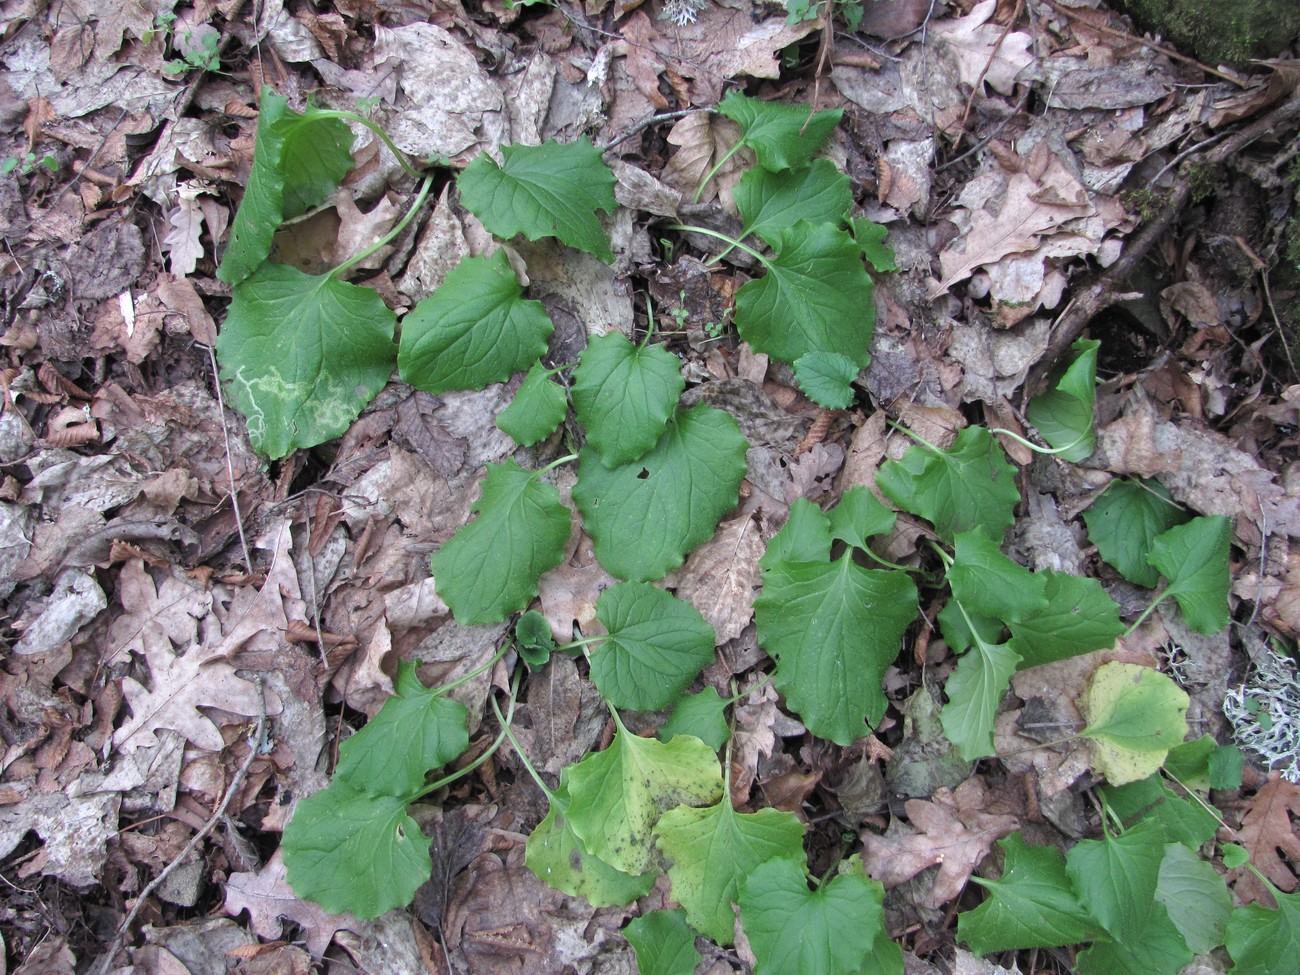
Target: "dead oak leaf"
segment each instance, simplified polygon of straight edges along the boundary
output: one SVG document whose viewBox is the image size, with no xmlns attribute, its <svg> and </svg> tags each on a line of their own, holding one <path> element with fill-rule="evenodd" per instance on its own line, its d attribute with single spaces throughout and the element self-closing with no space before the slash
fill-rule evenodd
<svg viewBox="0 0 1300 975">
<path fill-rule="evenodd" d="M 360 928 L 360 921 L 350 914 L 331 915 L 315 904 L 299 898 L 288 884 L 281 851 L 277 851 L 260 871 L 232 873 L 226 883 L 224 909 L 229 916 L 237 918 L 243 910 L 249 911 L 249 927 L 256 935 L 271 941 L 280 939 L 284 919 L 299 924 L 305 934 L 307 951 L 319 958 L 330 945 L 336 931 L 346 928 Z"/>
<path fill-rule="evenodd" d="M 1281 777 L 1280 773 L 1274 772 L 1249 802 L 1239 833 L 1242 844 L 1250 854 L 1251 863 L 1282 892 L 1294 892 L 1300 885 L 1300 878 L 1291 864 L 1300 863 L 1300 837 L 1291 816 L 1300 816 L 1300 786 Z M 1251 873 L 1242 871 L 1234 889 L 1245 902 L 1265 900 L 1263 887 Z"/>
<path fill-rule="evenodd" d="M 863 835 L 864 849 L 862 854 L 868 873 L 887 888 L 896 887 L 927 868 L 940 865 L 933 884 L 923 901 L 924 906 L 936 909 L 958 896 L 975 868 L 996 840 L 1013 832 L 1020 825 L 1017 817 L 984 812 L 987 796 L 983 781 L 971 777 L 955 789 L 939 788 L 931 801 L 912 799 L 905 804 L 906 813 L 914 832 L 896 823 L 891 831 L 882 836 L 868 832 Z"/>
<path fill-rule="evenodd" d="M 216 620 L 211 614 L 211 595 L 171 568 L 156 582 L 141 560 L 128 560 L 119 579 L 118 596 L 124 611 L 109 629 L 114 653 L 131 652 L 142 657 L 149 671 L 149 686 L 133 677 L 124 677 L 122 691 L 132 716 L 114 733 L 114 748 L 127 753 L 159 743 L 154 731 L 164 727 L 181 733 L 194 744 L 211 751 L 220 751 L 226 744 L 216 723 L 201 709 L 210 708 L 251 717 L 258 715 L 264 704 L 255 684 L 235 673 L 235 668 L 218 655 Z M 267 714 L 278 714 L 281 702 L 267 691 L 264 702 Z"/>
</svg>

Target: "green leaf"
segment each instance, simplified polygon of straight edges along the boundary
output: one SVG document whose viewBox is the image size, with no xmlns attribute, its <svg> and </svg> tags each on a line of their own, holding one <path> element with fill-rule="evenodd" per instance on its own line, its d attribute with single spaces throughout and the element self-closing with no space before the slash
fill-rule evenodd
<svg viewBox="0 0 1300 975">
<path fill-rule="evenodd" d="M 936 616 L 944 640 L 957 655 L 963 653 L 978 640 L 990 645 L 1001 644 L 1005 625 L 1002 620 L 964 611 L 962 606 L 956 599 L 949 599 Z"/>
<path fill-rule="evenodd" d="M 950 541 L 961 532 L 978 529 L 991 539 L 1000 544 L 1007 528 L 1014 522 L 1014 509 L 1019 500 L 1014 469 L 985 427 L 970 427 L 960 431 L 951 447 L 946 452 L 918 444 L 910 447 L 900 460 L 885 462 L 877 475 L 877 486 L 900 507 L 931 522 L 942 537 Z"/>
<path fill-rule="evenodd" d="M 813 112 L 805 106 L 780 102 L 769 102 L 750 98 L 733 89 L 718 106 L 718 111 L 739 124 L 743 131 L 742 142 L 754 151 L 760 165 L 773 172 L 807 165 L 824 144 L 842 117 L 841 109 Z"/>
<path fill-rule="evenodd" d="M 1300 893 L 1287 894 L 1273 889 L 1278 905 L 1277 910 L 1269 910 L 1255 904 L 1233 910 L 1226 932 L 1226 945 L 1228 953 L 1234 962 L 1230 975 L 1276 975 L 1295 970 L 1296 959 L 1300 956 Z"/>
<path fill-rule="evenodd" d="M 288 109 L 288 100 L 275 94 L 269 87 L 264 87 L 260 104 L 253 165 L 243 199 L 231 226 L 230 236 L 217 275 L 219 279 L 234 286 L 247 279 L 268 257 L 275 234 L 283 220 L 298 216 L 325 201 L 353 166 L 350 150 L 354 137 L 347 125 L 339 119 L 325 118 L 313 109 L 301 114 Z"/>
<path fill-rule="evenodd" d="M 968 761 L 995 754 L 992 736 L 998 708 L 1019 662 L 1019 656 L 1005 644 L 989 644 L 977 638 L 973 648 L 960 658 L 956 669 L 948 678 L 944 688 L 948 701 L 943 708 L 940 716 L 945 735 L 956 746 L 961 757 Z"/>
<path fill-rule="evenodd" d="M 740 893 L 741 922 L 756 959 L 755 975 L 857 975 L 875 941 L 883 935 L 883 887 L 858 872 L 839 874 L 814 891 L 808 889 L 804 862 L 778 858 L 756 866 Z"/>
<path fill-rule="evenodd" d="M 752 813 L 737 813 L 725 794 L 718 804 L 704 808 L 679 807 L 665 812 L 655 829 L 658 846 L 670 864 L 668 870 L 673 896 L 686 909 L 687 917 L 694 928 L 721 945 L 733 944 L 734 915 L 731 907 L 747 877 L 762 863 L 784 858 L 798 864 L 801 871 L 805 860 L 802 843 L 805 828 L 793 814 L 769 808 Z"/>
<path fill-rule="evenodd" d="M 534 671 L 544 666 L 557 649 L 549 623 L 543 614 L 535 611 L 529 611 L 522 614 L 516 623 L 515 636 L 518 653 Z"/>
<path fill-rule="evenodd" d="M 539 361 L 532 366 L 510 405 L 497 415 L 496 426 L 522 446 L 529 446 L 549 436 L 563 420 L 568 410 L 568 399 L 564 388 L 550 378 L 551 372 Z"/>
<path fill-rule="evenodd" d="M 1190 520 L 1190 515 L 1175 505 L 1166 489 L 1156 480 L 1124 480 L 1114 482 L 1083 514 L 1090 541 L 1096 546 L 1101 557 L 1130 582 L 1150 588 L 1158 585 L 1159 575 L 1147 559 L 1155 538 L 1172 527 Z"/>
<path fill-rule="evenodd" d="M 860 370 L 856 363 L 845 356 L 835 352 L 808 352 L 793 363 L 799 387 L 806 396 L 818 405 L 828 409 L 844 409 L 851 405 L 855 394 L 851 384 L 857 377 Z"/>
<path fill-rule="evenodd" d="M 716 633 L 693 605 L 647 583 L 625 581 L 603 591 L 596 603 L 596 616 L 609 636 L 589 652 L 591 678 L 607 702 L 615 707 L 642 710 L 656 710 L 669 707 L 703 668 L 713 661 Z"/>
<path fill-rule="evenodd" d="M 804 498 L 799 498 L 791 505 L 788 520 L 767 545 L 759 564 L 764 571 L 770 569 L 780 562 L 829 562 L 832 540 L 830 519 L 816 505 Z"/>
<path fill-rule="evenodd" d="M 1221 844 L 1220 851 L 1224 866 L 1230 869 L 1238 869 L 1246 866 L 1250 859 L 1250 854 L 1245 848 L 1237 844 Z"/>
<path fill-rule="evenodd" d="M 1062 451 L 1057 456 L 1067 461 L 1080 462 L 1095 450 L 1094 424 L 1096 399 L 1096 371 L 1099 340 L 1079 339 L 1071 345 L 1072 358 L 1067 366 L 1054 372 L 1051 378 L 1052 388 L 1031 400 L 1025 414 L 1052 448 Z"/>
<path fill-rule="evenodd" d="M 338 778 L 327 787 L 299 802 L 284 832 L 281 845 L 289 884 L 298 896 L 313 901 L 330 913 L 349 912 L 363 919 L 375 918 L 391 909 L 409 904 L 419 886 L 429 879 L 432 867 L 429 851 L 430 840 L 422 834 L 419 824 L 407 814 L 408 796 L 373 796 Z"/>
<path fill-rule="evenodd" d="M 656 445 L 677 408 L 678 400 L 685 386 L 680 360 L 661 345 L 634 346 L 622 333 L 612 331 L 590 340 L 574 372 L 571 390 L 576 414 L 586 429 L 588 444 L 595 449 L 607 467 L 615 467 L 639 459 Z"/>
<path fill-rule="evenodd" d="M 1164 847 L 1164 857 L 1160 867 L 1156 898 L 1166 909 L 1172 922 L 1181 934 L 1188 948 L 1198 954 L 1207 954 L 1223 942 L 1233 903 L 1232 898 L 1222 878 L 1212 865 L 1180 843 L 1170 843 Z"/>
<path fill-rule="evenodd" d="M 1078 975 L 1177 975 L 1194 958 L 1182 935 L 1171 920 L 1164 904 L 1157 903 L 1152 906 L 1150 921 L 1132 941 L 1119 943 L 1104 939 L 1098 941 L 1079 955 L 1077 961 Z"/>
<path fill-rule="evenodd" d="M 533 472 L 521 469 L 512 459 L 500 464 L 489 464 L 481 495 L 472 508 L 480 516 L 459 529 L 430 559 L 437 592 L 450 608 L 456 620 L 463 625 L 497 622 L 522 609 L 538 594 L 538 578 L 563 561 L 563 549 L 571 534 L 571 519 L 554 486 L 537 481 Z"/>
<path fill-rule="evenodd" d="M 1241 787 L 1244 771 L 1244 755 L 1240 749 L 1231 745 L 1223 745 L 1216 748 L 1210 758 L 1209 767 L 1209 787 L 1218 790 L 1233 790 Z"/>
<path fill-rule="evenodd" d="M 771 245 L 772 232 L 792 227 L 801 219 L 814 223 L 838 224 L 845 219 L 852 204 L 851 186 L 848 177 L 840 173 L 830 161 L 820 158 L 809 166 L 777 173 L 759 166 L 748 170 L 735 188 L 734 200 L 744 225 L 741 237 L 756 234 Z"/>
<path fill-rule="evenodd" d="M 901 572 L 862 569 L 848 552 L 834 563 L 777 563 L 765 572 L 762 594 L 754 602 L 760 645 L 778 662 L 773 682 L 812 733 L 845 746 L 866 734 L 883 716 L 887 703 L 880 684 L 885 670 L 898 655 L 903 634 L 916 617 L 917 590 L 909 577 Z"/>
<path fill-rule="evenodd" d="M 998 841 L 1006 855 L 1002 878 L 996 881 L 973 876 L 972 881 L 990 890 L 988 898 L 973 911 L 961 913 L 958 918 L 958 938 L 965 941 L 976 954 L 1036 947 L 1058 947 L 1072 945 L 1097 937 L 1099 931 L 1078 899 L 1069 881 L 1061 855 L 1055 848 L 1028 845 L 1018 832 Z"/>
<path fill-rule="evenodd" d="M 1154 774 L 1144 779 L 1118 787 L 1104 786 L 1100 791 L 1103 800 L 1127 827 L 1148 816 L 1157 821 L 1164 831 L 1166 840 L 1180 843 L 1192 850 L 1197 850 L 1215 835 L 1219 824 L 1215 815 L 1194 799 L 1177 796 L 1166 787 L 1158 775 Z"/>
<path fill-rule="evenodd" d="M 677 414 L 652 450 L 635 462 L 609 470 L 591 446 L 581 450 L 578 480 L 572 492 L 601 565 L 617 577 L 638 581 L 659 579 L 681 564 L 686 554 L 712 536 L 720 518 L 737 503 L 739 485 L 746 471 L 746 442 L 730 414 L 701 404 Z"/>
<path fill-rule="evenodd" d="M 567 245 L 589 253 L 606 262 L 613 262 L 613 253 L 596 211 L 611 213 L 618 207 L 612 191 L 617 179 L 589 140 L 584 138 L 563 145 L 552 139 L 539 146 L 511 145 L 501 146 L 503 162 L 500 166 L 485 152 L 473 160 L 457 179 L 462 204 L 476 216 L 492 234 L 505 240 L 522 233 L 530 241 L 552 236 Z"/>
<path fill-rule="evenodd" d="M 1047 608 L 1046 578 L 1030 571 L 1003 554 L 997 543 L 977 529 L 956 534 L 954 541 L 954 561 L 946 576 L 954 597 L 967 612 L 1000 619 L 1007 623 L 1031 618 Z"/>
<path fill-rule="evenodd" d="M 702 957 L 695 946 L 695 935 L 687 924 L 684 911 L 677 909 L 656 911 L 634 918 L 622 932 L 635 951 L 639 975 L 691 975 Z"/>
<path fill-rule="evenodd" d="M 1202 634 L 1213 634 L 1224 628 L 1229 621 L 1228 594 L 1231 582 L 1229 570 L 1229 551 L 1232 533 L 1231 521 L 1226 515 L 1193 518 L 1190 522 L 1169 529 L 1154 539 L 1148 560 L 1171 582 L 1164 594 L 1175 597 L 1188 625 Z"/>
<path fill-rule="evenodd" d="M 893 251 L 882 242 L 889 232 L 888 227 L 860 217 L 849 220 L 850 230 L 863 256 L 877 273 L 893 273 L 898 271 Z"/>
<path fill-rule="evenodd" d="M 434 294 L 422 300 L 403 318 L 398 363 L 402 380 L 415 388 L 434 393 L 485 388 L 488 384 L 505 381 L 544 354 L 554 326 L 540 302 L 522 299 L 523 290 L 503 248 L 488 257 L 465 257 L 449 274 Z"/>
<path fill-rule="evenodd" d="M 866 487 L 856 486 L 845 491 L 840 500 L 828 513 L 831 537 L 858 548 L 865 548 L 866 540 L 872 537 L 889 533 L 894 528 L 897 516 L 894 512 L 884 507 Z M 808 561 L 826 561 L 830 556 L 826 556 Z M 789 561 L 802 561 L 797 558 Z"/>
<path fill-rule="evenodd" d="M 664 811 L 679 805 L 705 805 L 716 801 L 722 794 L 721 770 L 716 753 L 700 740 L 682 734 L 665 743 L 652 738 L 641 738 L 627 731 L 616 718 L 617 730 L 612 744 L 602 752 L 590 754 L 569 769 L 570 804 L 567 817 L 586 850 L 618 869 L 634 875 L 646 872 L 654 861 L 652 830 Z"/>
<path fill-rule="evenodd" d="M 1106 834 L 1101 840 L 1086 840 L 1076 843 L 1066 855 L 1066 870 L 1081 901 L 1089 905 L 1090 914 L 1119 942 L 1136 942 L 1149 923 L 1164 855 L 1163 832 L 1157 821 L 1145 820 L 1116 838 Z"/>
<path fill-rule="evenodd" d="M 388 381 L 393 369 L 395 316 L 373 289 L 355 286 L 330 277 L 309 275 L 289 266 L 265 265 L 233 289 L 230 308 L 215 345 L 223 379 L 228 382 L 234 403 L 246 419 L 253 448 L 275 460 L 296 449 L 310 447 L 342 435 Z"/>
<path fill-rule="evenodd" d="M 812 224 L 803 221 L 790 228 L 770 232 L 775 256 L 765 261 L 768 274 L 744 284 L 735 294 L 737 331 L 754 349 L 791 364 L 810 352 L 836 352 L 859 366 L 866 366 L 875 322 L 873 282 L 862 265 L 857 246 L 846 232 L 830 224 Z"/>
<path fill-rule="evenodd" d="M 585 898 L 595 908 L 628 904 L 647 893 L 656 879 L 653 873 L 635 876 L 620 871 L 587 851 L 574 832 L 565 812 L 570 803 L 567 788 L 567 768 L 561 772 L 560 786 L 546 816 L 530 835 L 525 848 L 525 865 L 532 873 L 549 886 L 564 893 Z"/>
<path fill-rule="evenodd" d="M 682 697 L 675 706 L 670 716 L 658 730 L 657 735 L 662 741 L 669 741 L 678 734 L 690 735 L 699 738 L 716 752 L 724 746 L 731 736 L 731 731 L 725 716 L 725 710 L 729 702 L 723 700 L 711 685 L 699 693 Z"/>
<path fill-rule="evenodd" d="M 347 780 L 359 789 L 376 795 L 413 796 L 424 786 L 427 772 L 450 763 L 468 748 L 467 709 L 455 700 L 444 696 L 436 689 L 427 689 L 419 681 L 412 663 L 404 661 L 399 664 L 394 696 L 388 698 L 373 719 L 340 746 L 335 778 Z"/>
<path fill-rule="evenodd" d="M 1019 669 L 1041 665 L 1095 650 L 1111 647 L 1125 628 L 1119 617 L 1119 606 L 1104 590 L 1098 580 L 1047 570 L 1041 574 L 1045 580 L 1046 609 L 1025 618 L 1008 622 L 1013 637 L 1009 644 L 1022 658 Z"/>
<path fill-rule="evenodd" d="M 1186 718 L 1190 698 L 1170 678 L 1150 668 L 1118 662 L 1102 664 L 1095 672 L 1080 707 L 1087 724 L 1079 735 L 1093 741 L 1094 769 L 1115 786 L 1136 781 L 1154 773 L 1163 763 L 1169 750 L 1185 738 L 1188 730 Z"/>
<path fill-rule="evenodd" d="M 1166 773 L 1183 786 L 1201 791 L 1208 791 L 1210 787 L 1209 776 L 1209 766 L 1210 758 L 1219 746 L 1211 734 L 1204 734 L 1200 738 L 1183 742 L 1171 748 L 1163 766 Z"/>
</svg>

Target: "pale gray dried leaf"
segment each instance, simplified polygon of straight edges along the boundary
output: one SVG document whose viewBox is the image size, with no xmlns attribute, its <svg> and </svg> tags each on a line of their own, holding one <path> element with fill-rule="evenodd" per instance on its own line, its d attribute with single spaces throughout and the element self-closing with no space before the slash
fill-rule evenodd
<svg viewBox="0 0 1300 975">
<path fill-rule="evenodd" d="M 69 568 L 60 573 L 53 590 L 39 616 L 27 626 L 22 637 L 13 645 L 13 652 L 19 655 L 33 655 L 47 653 L 69 641 L 85 626 L 107 607 L 107 598 L 93 576 L 79 569 Z"/>
<path fill-rule="evenodd" d="M 74 887 L 85 888 L 99 883 L 101 870 L 107 858 L 107 842 L 117 833 L 119 801 L 117 794 L 103 793 L 72 798 L 60 793 L 31 794 L 17 803 L 0 807 L 0 859 L 7 857 L 30 831 L 35 831 L 43 842 L 35 857 L 25 862 L 18 872 L 19 878 L 38 874 L 57 878 Z"/>
</svg>

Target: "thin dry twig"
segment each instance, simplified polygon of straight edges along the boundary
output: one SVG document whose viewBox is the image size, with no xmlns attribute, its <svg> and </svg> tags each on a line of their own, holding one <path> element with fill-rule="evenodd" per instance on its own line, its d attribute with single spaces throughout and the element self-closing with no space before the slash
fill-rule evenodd
<svg viewBox="0 0 1300 975">
<path fill-rule="evenodd" d="M 224 818 L 230 803 L 243 785 L 256 758 L 264 753 L 267 743 L 267 718 L 262 680 L 260 675 L 254 675 L 260 703 L 256 725 L 251 737 L 249 753 L 235 774 L 221 802 L 204 824 L 179 853 L 139 894 L 134 905 L 118 929 L 111 944 L 94 969 L 96 975 L 105 975 L 110 969 L 117 953 L 122 947 L 133 923 L 148 899 L 174 871 L 180 867 L 207 836 Z"/>
<path fill-rule="evenodd" d="M 230 498 L 247 571 L 252 573 L 254 566 L 244 528 L 244 521 L 238 497 L 238 491 L 235 479 L 228 427 L 226 422 L 224 402 L 218 365 L 215 356 L 215 350 L 210 346 L 206 346 L 212 368 L 219 415 L 222 429 L 228 478 L 230 485 Z"/>
</svg>

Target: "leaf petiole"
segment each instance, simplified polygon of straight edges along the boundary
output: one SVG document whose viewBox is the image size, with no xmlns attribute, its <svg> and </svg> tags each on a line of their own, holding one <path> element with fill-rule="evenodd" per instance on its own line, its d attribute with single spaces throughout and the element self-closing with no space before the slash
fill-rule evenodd
<svg viewBox="0 0 1300 975">
<path fill-rule="evenodd" d="M 578 454 L 568 454 L 550 463 L 537 471 L 533 475 L 533 479 L 536 480 L 545 474 L 562 465 L 578 459 Z"/>
<path fill-rule="evenodd" d="M 744 138 L 741 138 L 726 152 L 704 177 L 697 190 L 692 200 L 692 204 L 698 204 L 706 187 L 713 178 L 731 158 L 737 152 L 746 144 Z"/>
<path fill-rule="evenodd" d="M 522 764 L 526 770 L 546 796 L 549 802 L 562 810 L 567 806 L 567 802 L 560 798 L 547 785 L 526 755 L 519 742 L 510 727 L 509 721 L 503 716 L 494 696 L 488 699 L 501 726 L 502 731 L 511 744 Z"/>
<path fill-rule="evenodd" d="M 426 175 L 414 202 L 403 217 L 387 234 L 371 245 L 328 272 L 327 278 L 338 278 L 345 272 L 385 246 L 402 233 L 422 207 L 432 185 L 433 177 Z"/>
<path fill-rule="evenodd" d="M 504 717 L 493 701 L 502 729 L 494 741 L 485 751 L 466 766 L 426 786 L 412 797 L 413 802 L 421 798 L 449 785 L 472 772 L 488 760 L 498 750 L 509 734 L 508 730 L 517 702 L 517 693 L 524 673 L 520 671 L 511 683 L 510 694 L 510 704 Z"/>
<path fill-rule="evenodd" d="M 1169 590 L 1167 589 L 1160 593 L 1125 631 L 1121 636 L 1121 639 L 1125 639 L 1132 635 L 1162 602 L 1166 599 L 1169 594 Z"/>
<path fill-rule="evenodd" d="M 1002 428 L 990 428 L 988 432 L 992 435 L 1002 435 L 1023 445 L 1035 453 L 1045 455 L 1058 455 L 1071 450 L 1086 440 L 1087 436 L 1080 436 L 1070 443 L 1057 448 L 1046 448 L 1038 446 L 1025 438 L 1009 430 Z"/>
<path fill-rule="evenodd" d="M 606 641 L 609 637 L 602 635 L 587 637 L 556 647 L 560 651 L 569 651 L 576 650 L 589 645 Z"/>
<path fill-rule="evenodd" d="M 672 224 L 666 229 L 698 233 L 720 240 L 745 252 L 760 262 L 770 271 L 772 267 L 771 261 L 760 253 L 737 240 L 722 233 L 701 227 L 692 225 Z"/>
<path fill-rule="evenodd" d="M 443 694 L 472 680 L 491 669 L 508 651 L 514 644 L 507 641 L 487 662 L 470 672 L 445 685 L 439 686 L 439 693 Z"/>
<path fill-rule="evenodd" d="M 371 120 L 356 113 L 344 110 L 317 110 L 313 116 L 319 118 L 333 118 L 354 122 L 363 126 L 376 135 L 393 154 L 401 166 L 408 174 L 417 179 L 425 178 L 425 175 L 413 167 L 406 153 L 398 147 L 381 127 Z"/>
</svg>

